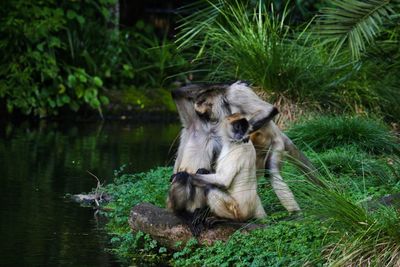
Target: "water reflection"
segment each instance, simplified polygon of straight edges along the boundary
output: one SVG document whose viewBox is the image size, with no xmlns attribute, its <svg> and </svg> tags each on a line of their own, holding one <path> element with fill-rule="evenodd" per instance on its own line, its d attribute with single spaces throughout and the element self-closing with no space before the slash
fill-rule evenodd
<svg viewBox="0 0 400 267">
<path fill-rule="evenodd" d="M 88 191 L 95 185 L 95 180 L 87 173 L 87 169 L 103 181 L 112 179 L 114 170 L 126 163 L 126 171 L 132 172 L 145 171 L 155 166 L 170 165 L 173 152 L 168 153 L 171 144 L 178 134 L 179 124 L 158 123 L 154 124 L 139 124 L 125 122 L 69 124 L 65 123 L 51 123 L 41 122 L 38 126 L 25 123 L 16 126 L 12 124 L 0 125 L 0 204 L 0 265 L 27 266 L 61 265 L 88 266 L 110 266 L 115 261 L 103 250 L 107 245 L 104 237 L 94 218 L 92 210 L 81 208 L 63 198 L 66 193 L 78 193 Z"/>
</svg>

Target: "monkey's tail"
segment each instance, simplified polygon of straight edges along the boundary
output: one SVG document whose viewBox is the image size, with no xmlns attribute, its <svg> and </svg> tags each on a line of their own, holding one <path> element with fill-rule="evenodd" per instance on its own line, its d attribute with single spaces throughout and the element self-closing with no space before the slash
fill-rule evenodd
<svg viewBox="0 0 400 267">
<path fill-rule="evenodd" d="M 282 135 L 284 141 L 285 149 L 288 153 L 290 155 L 290 159 L 297 167 L 301 169 L 309 180 L 310 181 L 315 184 L 322 187 L 325 187 L 325 184 L 317 177 L 318 171 L 311 162 L 296 146 L 283 132 Z"/>
</svg>

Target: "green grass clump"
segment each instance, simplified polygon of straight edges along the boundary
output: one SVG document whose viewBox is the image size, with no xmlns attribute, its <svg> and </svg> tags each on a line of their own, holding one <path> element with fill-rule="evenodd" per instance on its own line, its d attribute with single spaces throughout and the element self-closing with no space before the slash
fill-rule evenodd
<svg viewBox="0 0 400 267">
<path fill-rule="evenodd" d="M 288 10 L 278 13 L 270 6 L 260 1 L 255 4 L 251 2 L 219 0 L 214 2 L 210 1 L 199 13 L 197 9 L 194 15 L 190 16 L 182 26 L 183 29 L 178 40 L 181 46 L 199 47 L 198 61 L 207 63 L 211 79 L 220 80 L 238 79 L 250 81 L 270 93 L 280 94 L 297 99 L 306 100 L 325 99 L 321 97 L 333 86 L 334 80 L 342 70 L 333 62 L 329 60 L 329 55 L 322 45 L 306 37 L 305 31 L 296 32 L 295 28 L 290 28 L 287 23 L 290 16 Z"/>
<path fill-rule="evenodd" d="M 327 171 L 332 175 L 342 179 L 339 179 L 344 182 L 348 181 L 356 183 L 359 186 L 377 186 L 398 180 L 395 171 L 387 161 L 389 159 L 385 157 L 373 157 L 356 146 L 351 145 L 349 146 L 342 146 L 330 149 L 317 155 L 314 160 L 315 166 L 319 168 L 322 172 Z"/>
<path fill-rule="evenodd" d="M 364 117 L 332 116 L 323 116 L 293 125 L 288 131 L 288 135 L 298 146 L 305 148 L 311 148 L 316 151 L 322 151 L 339 146 L 350 145 L 354 145 L 367 152 L 377 154 L 399 152 L 399 145 L 394 134 L 392 134 L 387 126 L 376 120 Z"/>
<path fill-rule="evenodd" d="M 380 207 L 376 210 L 372 209 L 365 203 L 358 203 L 354 200 L 354 196 L 348 192 L 343 192 L 334 184 L 327 183 L 327 188 L 322 189 L 310 184 L 303 184 L 303 197 L 311 200 L 306 208 L 309 213 L 316 215 L 322 223 L 330 225 L 330 230 L 334 232 L 339 241 L 331 243 L 327 248 L 327 252 L 326 256 L 329 265 L 336 266 L 352 266 L 356 265 L 365 266 L 397 266 L 400 262 L 400 255 L 398 252 L 400 248 L 400 231 L 398 225 L 400 217 L 399 211 L 394 208 Z"/>
</svg>

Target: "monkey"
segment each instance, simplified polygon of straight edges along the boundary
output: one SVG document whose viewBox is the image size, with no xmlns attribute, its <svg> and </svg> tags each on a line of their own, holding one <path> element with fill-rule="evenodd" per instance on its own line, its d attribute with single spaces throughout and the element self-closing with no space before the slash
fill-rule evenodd
<svg viewBox="0 0 400 267">
<path fill-rule="evenodd" d="M 177 213 L 189 213 L 193 214 L 198 210 L 207 207 L 210 209 L 211 214 L 218 218 L 227 219 L 237 221 L 243 221 L 253 218 L 262 218 L 266 215 L 260 199 L 257 193 L 256 162 L 256 151 L 252 144 L 248 134 L 250 126 L 247 120 L 238 113 L 225 117 L 219 130 L 222 143 L 222 150 L 218 157 L 216 165 L 216 173 L 212 174 L 207 171 L 200 169 L 193 176 L 185 172 L 179 172 L 174 176 L 169 193 L 167 203 L 167 207 Z"/>
<path fill-rule="evenodd" d="M 219 131 L 222 141 L 222 149 L 218 157 L 216 165 L 216 172 L 213 174 L 204 174 L 196 173 L 192 178 L 203 183 L 214 185 L 225 190 L 231 198 L 233 198 L 236 202 L 233 209 L 226 209 L 226 205 L 221 205 L 225 201 L 219 201 L 219 191 L 215 190 L 206 193 L 207 199 L 207 204 L 210 208 L 211 213 L 219 217 L 240 221 L 245 221 L 251 218 L 263 218 L 266 214 L 257 192 L 256 161 L 256 151 L 248 135 L 250 128 L 248 120 L 238 113 L 235 113 L 226 117 L 223 121 Z M 229 212 L 232 210 L 236 212 Z"/>
<path fill-rule="evenodd" d="M 220 138 L 217 133 L 218 127 L 218 123 L 214 121 L 210 121 L 206 114 L 195 110 L 193 104 L 195 94 L 191 94 L 199 87 L 188 85 L 172 92 L 172 97 L 176 105 L 182 125 L 178 150 L 173 172 L 175 173 L 184 171 L 193 174 L 199 169 L 203 169 L 211 171 L 217 155 L 221 149 L 221 143 Z"/>
<path fill-rule="evenodd" d="M 259 98 L 247 84 L 239 81 L 232 84 L 210 84 L 190 85 L 182 87 L 173 91 L 172 96 L 175 102 L 183 125 L 180 142 L 174 168 L 174 173 L 181 171 L 195 173 L 197 169 L 202 168 L 213 170 L 216 158 L 221 150 L 221 138 L 217 134 L 220 123 L 224 117 L 233 113 L 243 114 L 248 120 L 251 128 L 251 139 L 256 150 L 256 169 L 265 169 L 265 177 L 270 178 L 271 184 L 282 205 L 290 212 L 299 212 L 300 208 L 291 190 L 283 180 L 280 172 L 283 157 L 285 152 L 289 154 L 296 165 L 302 169 L 310 180 L 316 184 L 322 186 L 322 182 L 313 175 L 316 170 L 308 159 L 276 125 L 271 119 L 278 113 L 277 108 Z"/>
</svg>

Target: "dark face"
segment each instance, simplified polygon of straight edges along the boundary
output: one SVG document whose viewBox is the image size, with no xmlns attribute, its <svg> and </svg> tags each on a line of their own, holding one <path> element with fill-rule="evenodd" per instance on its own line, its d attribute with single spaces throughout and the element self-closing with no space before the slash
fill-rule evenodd
<svg viewBox="0 0 400 267">
<path fill-rule="evenodd" d="M 197 114 L 200 118 L 208 121 L 210 119 L 212 111 L 213 105 L 211 98 L 207 97 L 207 95 L 203 95 L 199 97 L 198 97 L 195 102 L 194 104 L 194 108 Z"/>
<path fill-rule="evenodd" d="M 247 132 L 249 128 L 249 124 L 247 120 L 245 118 L 241 119 L 231 122 L 233 134 L 233 138 L 237 140 L 241 140 L 245 135 Z"/>
</svg>

